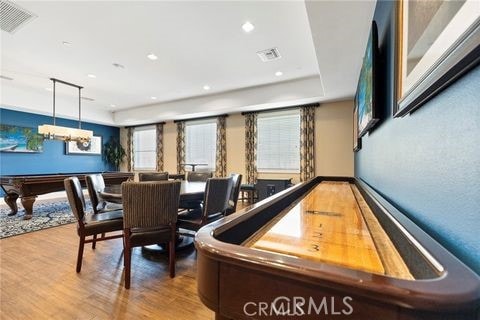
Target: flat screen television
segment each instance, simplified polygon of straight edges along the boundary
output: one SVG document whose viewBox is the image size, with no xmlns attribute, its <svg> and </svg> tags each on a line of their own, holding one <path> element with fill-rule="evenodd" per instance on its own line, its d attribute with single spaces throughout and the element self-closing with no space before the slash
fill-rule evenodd
<svg viewBox="0 0 480 320">
<path fill-rule="evenodd" d="M 375 21 L 373 21 L 365 53 L 355 96 L 355 106 L 357 110 L 357 123 L 358 137 L 362 136 L 372 128 L 378 121 L 376 109 L 376 78 L 378 41 L 377 28 Z"/>
</svg>

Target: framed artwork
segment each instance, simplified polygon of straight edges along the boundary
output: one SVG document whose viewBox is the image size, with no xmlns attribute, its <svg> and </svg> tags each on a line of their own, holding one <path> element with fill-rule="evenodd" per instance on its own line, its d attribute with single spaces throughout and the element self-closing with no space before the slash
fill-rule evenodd
<svg viewBox="0 0 480 320">
<path fill-rule="evenodd" d="M 399 0 L 397 6 L 396 91 L 396 107 L 393 114 L 397 117 L 405 115 L 418 108 L 457 78 L 480 62 L 480 2 L 476 0 L 442 1 L 433 1 L 421 0 L 413 1 Z"/>
<path fill-rule="evenodd" d="M 91 140 L 88 142 L 72 141 L 66 142 L 66 154 L 71 154 L 92 155 L 102 155 L 102 136 L 93 136 Z"/>
<path fill-rule="evenodd" d="M 359 151 L 361 148 L 361 138 L 359 138 L 358 133 L 358 110 L 356 106 L 354 106 L 353 119 L 353 151 Z"/>
<path fill-rule="evenodd" d="M 43 136 L 37 133 L 37 129 L 12 125 L 0 124 L 0 152 L 12 152 L 35 153 L 43 152 Z"/>
<path fill-rule="evenodd" d="M 377 123 L 378 119 L 376 113 L 376 84 L 377 44 L 378 41 L 377 36 L 377 27 L 375 21 L 373 21 L 369 38 L 367 44 L 357 87 L 355 98 L 355 107 L 357 111 L 357 123 L 358 137 L 362 136 L 366 133 Z"/>
</svg>

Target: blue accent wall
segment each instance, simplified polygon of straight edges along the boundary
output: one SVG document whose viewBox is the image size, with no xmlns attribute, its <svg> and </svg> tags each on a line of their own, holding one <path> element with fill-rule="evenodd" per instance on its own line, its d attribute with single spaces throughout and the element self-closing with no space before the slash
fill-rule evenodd
<svg viewBox="0 0 480 320">
<path fill-rule="evenodd" d="M 382 194 L 445 247 L 476 272 L 480 274 L 480 65 L 470 71 L 429 101 L 415 112 L 402 118 L 393 118 L 394 44 L 394 4 L 390 1 L 378 1 L 374 17 L 379 29 L 379 42 L 381 62 L 379 68 L 384 71 L 380 76 L 377 104 L 381 111 L 383 120 L 371 133 L 362 138 L 362 148 L 355 156 L 355 175 L 363 180 Z"/>
<path fill-rule="evenodd" d="M 0 174 L 5 175 L 63 173 L 71 173 L 94 172 L 112 171 L 114 169 L 104 162 L 101 155 L 74 155 L 66 154 L 65 142 L 57 140 L 44 140 L 44 149 L 42 153 L 12 153 L 0 152 Z M 0 122 L 4 124 L 35 128 L 43 124 L 52 124 L 52 117 L 0 108 Z M 115 127 L 82 122 L 82 128 L 93 131 L 95 136 L 102 136 L 102 144 L 108 141 L 111 136 L 119 138 L 119 128 Z M 78 121 L 57 118 L 56 125 L 63 126 L 78 127 Z"/>
</svg>

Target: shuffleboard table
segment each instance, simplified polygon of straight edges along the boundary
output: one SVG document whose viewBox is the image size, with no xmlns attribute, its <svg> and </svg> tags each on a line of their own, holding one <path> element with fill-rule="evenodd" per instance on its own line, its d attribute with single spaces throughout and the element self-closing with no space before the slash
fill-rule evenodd
<svg viewBox="0 0 480 320">
<path fill-rule="evenodd" d="M 70 177 L 74 176 L 78 177 L 81 182 L 83 187 L 85 187 L 85 175 L 95 174 L 91 172 L 89 173 L 68 173 L 50 174 L 28 175 L 5 175 L 0 177 L 0 184 L 5 193 L 4 199 L 11 210 L 10 215 L 14 215 L 18 212 L 17 199 L 20 197 L 22 205 L 25 210 L 25 220 L 31 219 L 33 212 L 33 205 L 38 195 L 64 190 L 64 179 Z M 133 173 L 127 172 L 103 172 L 102 174 L 106 185 L 112 185 L 119 184 L 129 179 L 133 179 Z"/>
<path fill-rule="evenodd" d="M 216 319 L 329 319 L 474 320 L 480 319 L 480 277 L 444 248 L 366 183 L 358 179 L 345 177 L 317 177 L 307 182 L 301 183 L 233 214 L 205 226 L 196 233 L 198 294 L 202 302 L 216 313 Z"/>
</svg>

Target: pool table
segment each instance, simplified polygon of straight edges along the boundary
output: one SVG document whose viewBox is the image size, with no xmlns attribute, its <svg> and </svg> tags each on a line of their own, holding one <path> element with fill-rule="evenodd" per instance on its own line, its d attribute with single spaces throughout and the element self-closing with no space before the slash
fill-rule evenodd
<svg viewBox="0 0 480 320">
<path fill-rule="evenodd" d="M 0 184 L 5 193 L 4 200 L 11 209 L 10 215 L 14 215 L 18 212 L 17 199 L 21 197 L 21 202 L 25 210 L 25 220 L 31 219 L 33 212 L 33 205 L 38 195 L 64 190 L 64 179 L 68 177 L 77 176 L 81 182 L 82 186 L 85 187 L 85 175 L 97 173 L 95 172 L 88 172 L 86 173 L 66 173 L 50 174 L 28 175 L 8 175 L 0 176 Z M 129 172 L 102 172 L 103 177 L 106 185 L 113 185 L 118 184 L 129 179 L 133 179 L 134 174 Z"/>
</svg>

